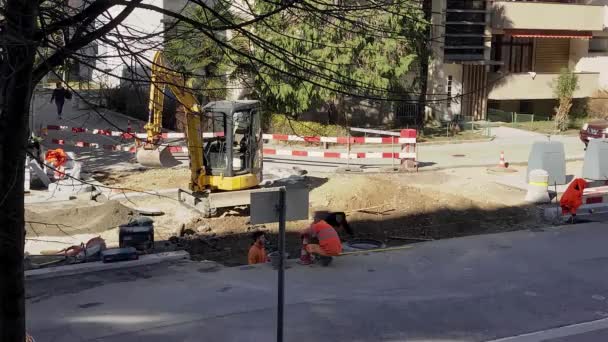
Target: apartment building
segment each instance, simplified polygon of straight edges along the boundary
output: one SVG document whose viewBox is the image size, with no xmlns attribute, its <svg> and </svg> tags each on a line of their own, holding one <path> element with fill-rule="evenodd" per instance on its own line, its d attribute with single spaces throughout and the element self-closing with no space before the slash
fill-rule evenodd
<svg viewBox="0 0 608 342">
<path fill-rule="evenodd" d="M 532 1 L 519 0 L 511 1 L 461 0 L 433 0 L 433 58 L 429 72 L 431 92 L 427 113 L 438 119 L 448 119 L 458 116 L 472 117 L 477 120 L 485 118 L 489 108 L 513 112 L 550 115 L 557 103 L 552 89 L 561 68 L 568 68 L 578 75 L 578 87 L 574 95 L 576 100 L 592 97 L 601 89 L 608 89 L 608 0 L 554 0 Z"/>
</svg>

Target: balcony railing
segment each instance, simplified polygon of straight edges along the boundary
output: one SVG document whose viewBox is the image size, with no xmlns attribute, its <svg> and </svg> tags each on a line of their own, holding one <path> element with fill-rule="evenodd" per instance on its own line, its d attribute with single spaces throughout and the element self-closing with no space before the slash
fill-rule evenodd
<svg viewBox="0 0 608 342">
<path fill-rule="evenodd" d="M 488 99 L 495 100 L 522 100 L 545 99 L 551 99 L 555 98 L 554 91 L 555 82 L 557 81 L 558 73 L 513 73 L 509 74 L 491 73 L 488 80 L 488 86 L 489 90 Z M 599 84 L 599 73 L 576 73 L 578 80 L 578 87 L 574 94 L 574 98 L 580 98 L 591 97 L 598 90 Z"/>
<path fill-rule="evenodd" d="M 559 30 L 592 31 L 599 31 L 604 29 L 604 19 L 605 11 L 604 6 L 599 6 L 582 4 L 577 1 L 544 1 L 540 2 L 522 1 L 495 1 L 492 6 L 492 27 L 496 29 L 526 29 Z"/>
</svg>

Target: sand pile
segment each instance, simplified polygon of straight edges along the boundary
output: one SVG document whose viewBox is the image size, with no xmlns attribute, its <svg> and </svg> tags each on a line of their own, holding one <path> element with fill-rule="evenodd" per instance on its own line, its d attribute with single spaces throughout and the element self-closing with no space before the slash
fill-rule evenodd
<svg viewBox="0 0 608 342">
<path fill-rule="evenodd" d="M 128 222 L 133 215 L 134 211 L 116 201 L 109 201 L 100 205 L 49 211 L 39 211 L 25 210 L 25 226 L 28 236 L 67 236 L 81 234 L 101 233 L 117 227 Z"/>
<path fill-rule="evenodd" d="M 353 211 L 368 208 L 379 208 L 383 207 L 396 209 L 407 212 L 419 213 L 433 211 L 440 207 L 447 207 L 457 209 L 466 208 L 476 205 L 473 201 L 462 197 L 439 193 L 435 191 L 422 189 L 406 185 L 398 180 L 394 179 L 392 175 L 350 175 L 346 176 L 336 176 L 329 178 L 325 184 L 313 189 L 310 193 L 310 200 L 312 209 L 327 208 L 337 211 Z"/>
</svg>

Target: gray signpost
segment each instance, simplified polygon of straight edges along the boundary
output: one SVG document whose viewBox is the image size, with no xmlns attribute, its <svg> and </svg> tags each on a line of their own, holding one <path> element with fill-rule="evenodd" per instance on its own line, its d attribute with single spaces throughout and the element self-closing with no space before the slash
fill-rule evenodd
<svg viewBox="0 0 608 342">
<path fill-rule="evenodd" d="M 283 342 L 284 298 L 285 245 L 285 226 L 287 219 L 288 221 L 308 219 L 308 188 L 301 186 L 294 186 L 289 188 L 283 187 L 271 188 L 263 189 L 251 192 L 250 217 L 252 224 L 279 223 L 278 247 L 279 257 L 278 278 L 277 315 L 277 342 Z"/>
</svg>

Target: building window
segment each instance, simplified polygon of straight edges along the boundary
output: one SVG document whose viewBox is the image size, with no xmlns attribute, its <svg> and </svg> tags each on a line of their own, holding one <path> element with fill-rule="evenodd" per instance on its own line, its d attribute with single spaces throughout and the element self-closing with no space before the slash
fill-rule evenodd
<svg viewBox="0 0 608 342">
<path fill-rule="evenodd" d="M 589 40 L 589 47 L 588 52 L 608 52 L 608 37 L 593 37 L 593 38 Z"/>
<path fill-rule="evenodd" d="M 492 60 L 502 62 L 502 65 L 496 65 L 493 70 L 496 71 L 519 73 L 533 71 L 533 56 L 534 48 L 533 39 L 529 38 L 519 38 L 503 35 L 494 35 L 492 41 Z"/>
</svg>

